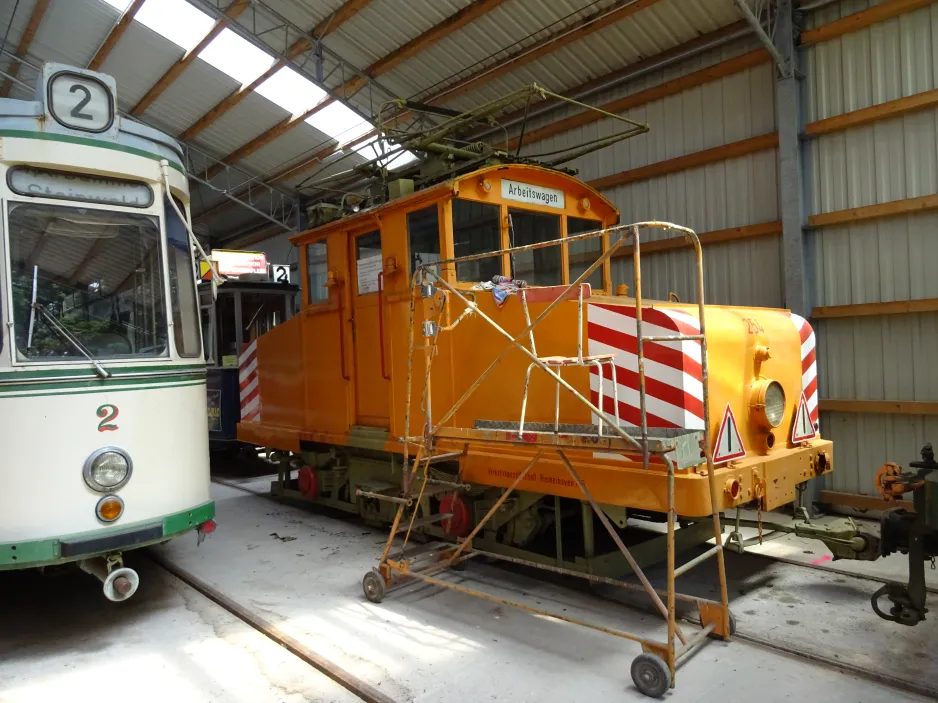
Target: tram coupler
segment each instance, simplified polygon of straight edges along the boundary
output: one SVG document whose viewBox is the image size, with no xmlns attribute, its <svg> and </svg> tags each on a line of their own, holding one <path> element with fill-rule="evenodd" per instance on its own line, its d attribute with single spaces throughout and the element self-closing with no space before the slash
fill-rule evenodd
<svg viewBox="0 0 938 703">
<path fill-rule="evenodd" d="M 764 541 L 778 538 L 786 534 L 793 534 L 798 537 L 817 540 L 826 545 L 833 555 L 834 560 L 847 559 L 851 560 L 872 561 L 880 557 L 879 538 L 874 534 L 862 531 L 852 518 L 841 518 L 821 521 L 808 519 L 797 520 L 789 523 L 747 520 L 736 518 L 734 531 L 729 534 L 726 541 L 726 549 L 742 554 L 746 547 L 757 545 Z M 757 537 L 743 539 L 738 527 L 760 528 L 760 524 L 764 534 L 761 538 Z"/>
<path fill-rule="evenodd" d="M 136 571 L 128 567 L 123 566 L 122 555 L 117 552 L 104 557 L 97 557 L 81 560 L 78 566 L 85 572 L 101 580 L 103 593 L 107 599 L 113 602 L 125 601 L 134 595 L 139 585 L 140 579 Z"/>
<path fill-rule="evenodd" d="M 913 512 L 902 508 L 892 508 L 884 511 L 881 520 L 881 556 L 887 556 L 895 552 L 907 554 L 909 559 L 909 580 L 907 584 L 888 583 L 876 591 L 871 598 L 872 608 L 881 618 L 911 627 L 925 620 L 926 606 L 925 562 L 929 560 L 935 569 L 935 558 L 938 554 L 938 467 L 932 446 L 927 444 L 921 449 L 921 461 L 910 462 L 910 467 L 918 470 L 906 472 L 897 464 L 887 463 L 878 470 L 874 482 L 881 495 L 888 503 L 909 492 L 913 494 Z M 878 604 L 884 596 L 892 603 L 887 614 Z"/>
</svg>

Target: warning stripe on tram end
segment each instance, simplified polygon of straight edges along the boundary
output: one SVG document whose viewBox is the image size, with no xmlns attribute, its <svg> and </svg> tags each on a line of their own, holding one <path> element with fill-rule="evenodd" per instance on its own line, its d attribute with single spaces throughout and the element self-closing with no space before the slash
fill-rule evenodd
<svg viewBox="0 0 938 703">
<path fill-rule="evenodd" d="M 746 451 L 732 410 L 728 402 L 720 427 L 714 447 L 713 463 L 717 464 L 746 457 Z"/>
<path fill-rule="evenodd" d="M 260 405 L 259 382 L 257 367 L 257 339 L 250 343 L 242 346 L 242 350 L 239 356 L 239 377 L 241 421 L 260 422 Z"/>
<path fill-rule="evenodd" d="M 792 428 L 792 433 L 791 442 L 795 444 L 813 439 L 815 438 L 817 434 L 805 394 L 806 393 L 802 392 Z"/>
</svg>

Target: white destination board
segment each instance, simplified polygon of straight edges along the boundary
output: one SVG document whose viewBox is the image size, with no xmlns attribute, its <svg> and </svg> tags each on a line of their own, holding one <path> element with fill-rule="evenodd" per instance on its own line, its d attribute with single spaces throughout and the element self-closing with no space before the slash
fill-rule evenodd
<svg viewBox="0 0 938 703">
<path fill-rule="evenodd" d="M 12 190 L 21 195 L 105 203 L 144 208 L 149 207 L 153 201 L 153 192 L 147 184 L 119 179 L 25 167 L 16 167 L 9 172 L 9 184 Z"/>
<path fill-rule="evenodd" d="M 357 272 L 358 294 L 361 295 L 378 292 L 378 275 L 382 270 L 382 265 L 383 259 L 379 254 L 368 258 L 362 259 L 357 262 Z"/>
<path fill-rule="evenodd" d="M 561 209 L 565 208 L 565 193 L 561 190 L 503 179 L 501 183 L 501 192 L 503 198 L 531 204 L 553 207 Z"/>
<path fill-rule="evenodd" d="M 94 132 L 105 132 L 112 124 L 114 117 L 114 107 L 113 98 L 109 89 L 104 83 L 92 77 L 67 71 L 63 71 L 52 76 L 48 83 L 48 94 L 49 108 L 52 115 L 60 124 L 70 128 Z"/>
</svg>

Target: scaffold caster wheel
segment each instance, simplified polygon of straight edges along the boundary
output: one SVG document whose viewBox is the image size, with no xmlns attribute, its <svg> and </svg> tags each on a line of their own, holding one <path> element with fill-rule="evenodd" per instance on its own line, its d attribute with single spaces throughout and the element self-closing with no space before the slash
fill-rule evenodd
<svg viewBox="0 0 938 703">
<path fill-rule="evenodd" d="M 364 595 L 370 602 L 377 603 L 381 603 L 385 597 L 386 589 L 385 583 L 382 577 L 375 569 L 366 573 L 363 579 L 362 584 Z"/>
<path fill-rule="evenodd" d="M 735 617 L 731 611 L 729 617 L 729 621 L 730 637 L 735 636 L 736 632 L 736 622 Z M 717 634 L 713 632 L 707 634 L 708 638 L 718 640 L 723 640 L 723 638 Z"/>
<path fill-rule="evenodd" d="M 631 664 L 631 675 L 634 683 L 641 693 L 650 697 L 661 698 L 671 686 L 671 676 L 667 664 L 659 657 L 653 654 L 643 653 L 636 657 Z"/>
</svg>

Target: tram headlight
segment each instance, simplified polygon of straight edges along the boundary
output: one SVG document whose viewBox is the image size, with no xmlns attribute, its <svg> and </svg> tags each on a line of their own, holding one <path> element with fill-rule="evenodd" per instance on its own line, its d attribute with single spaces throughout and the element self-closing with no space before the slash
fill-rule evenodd
<svg viewBox="0 0 938 703">
<path fill-rule="evenodd" d="M 755 421 L 767 429 L 773 429 L 779 426 L 784 418 L 786 406 L 785 392 L 779 382 L 763 379 L 754 384 L 751 397 L 750 408 Z"/>
<path fill-rule="evenodd" d="M 132 470 L 132 463 L 130 457 L 124 450 L 114 447 L 105 447 L 95 451 L 85 461 L 83 472 L 84 478 L 89 487 L 98 492 L 111 492 L 120 488 L 129 480 Z"/>
</svg>

